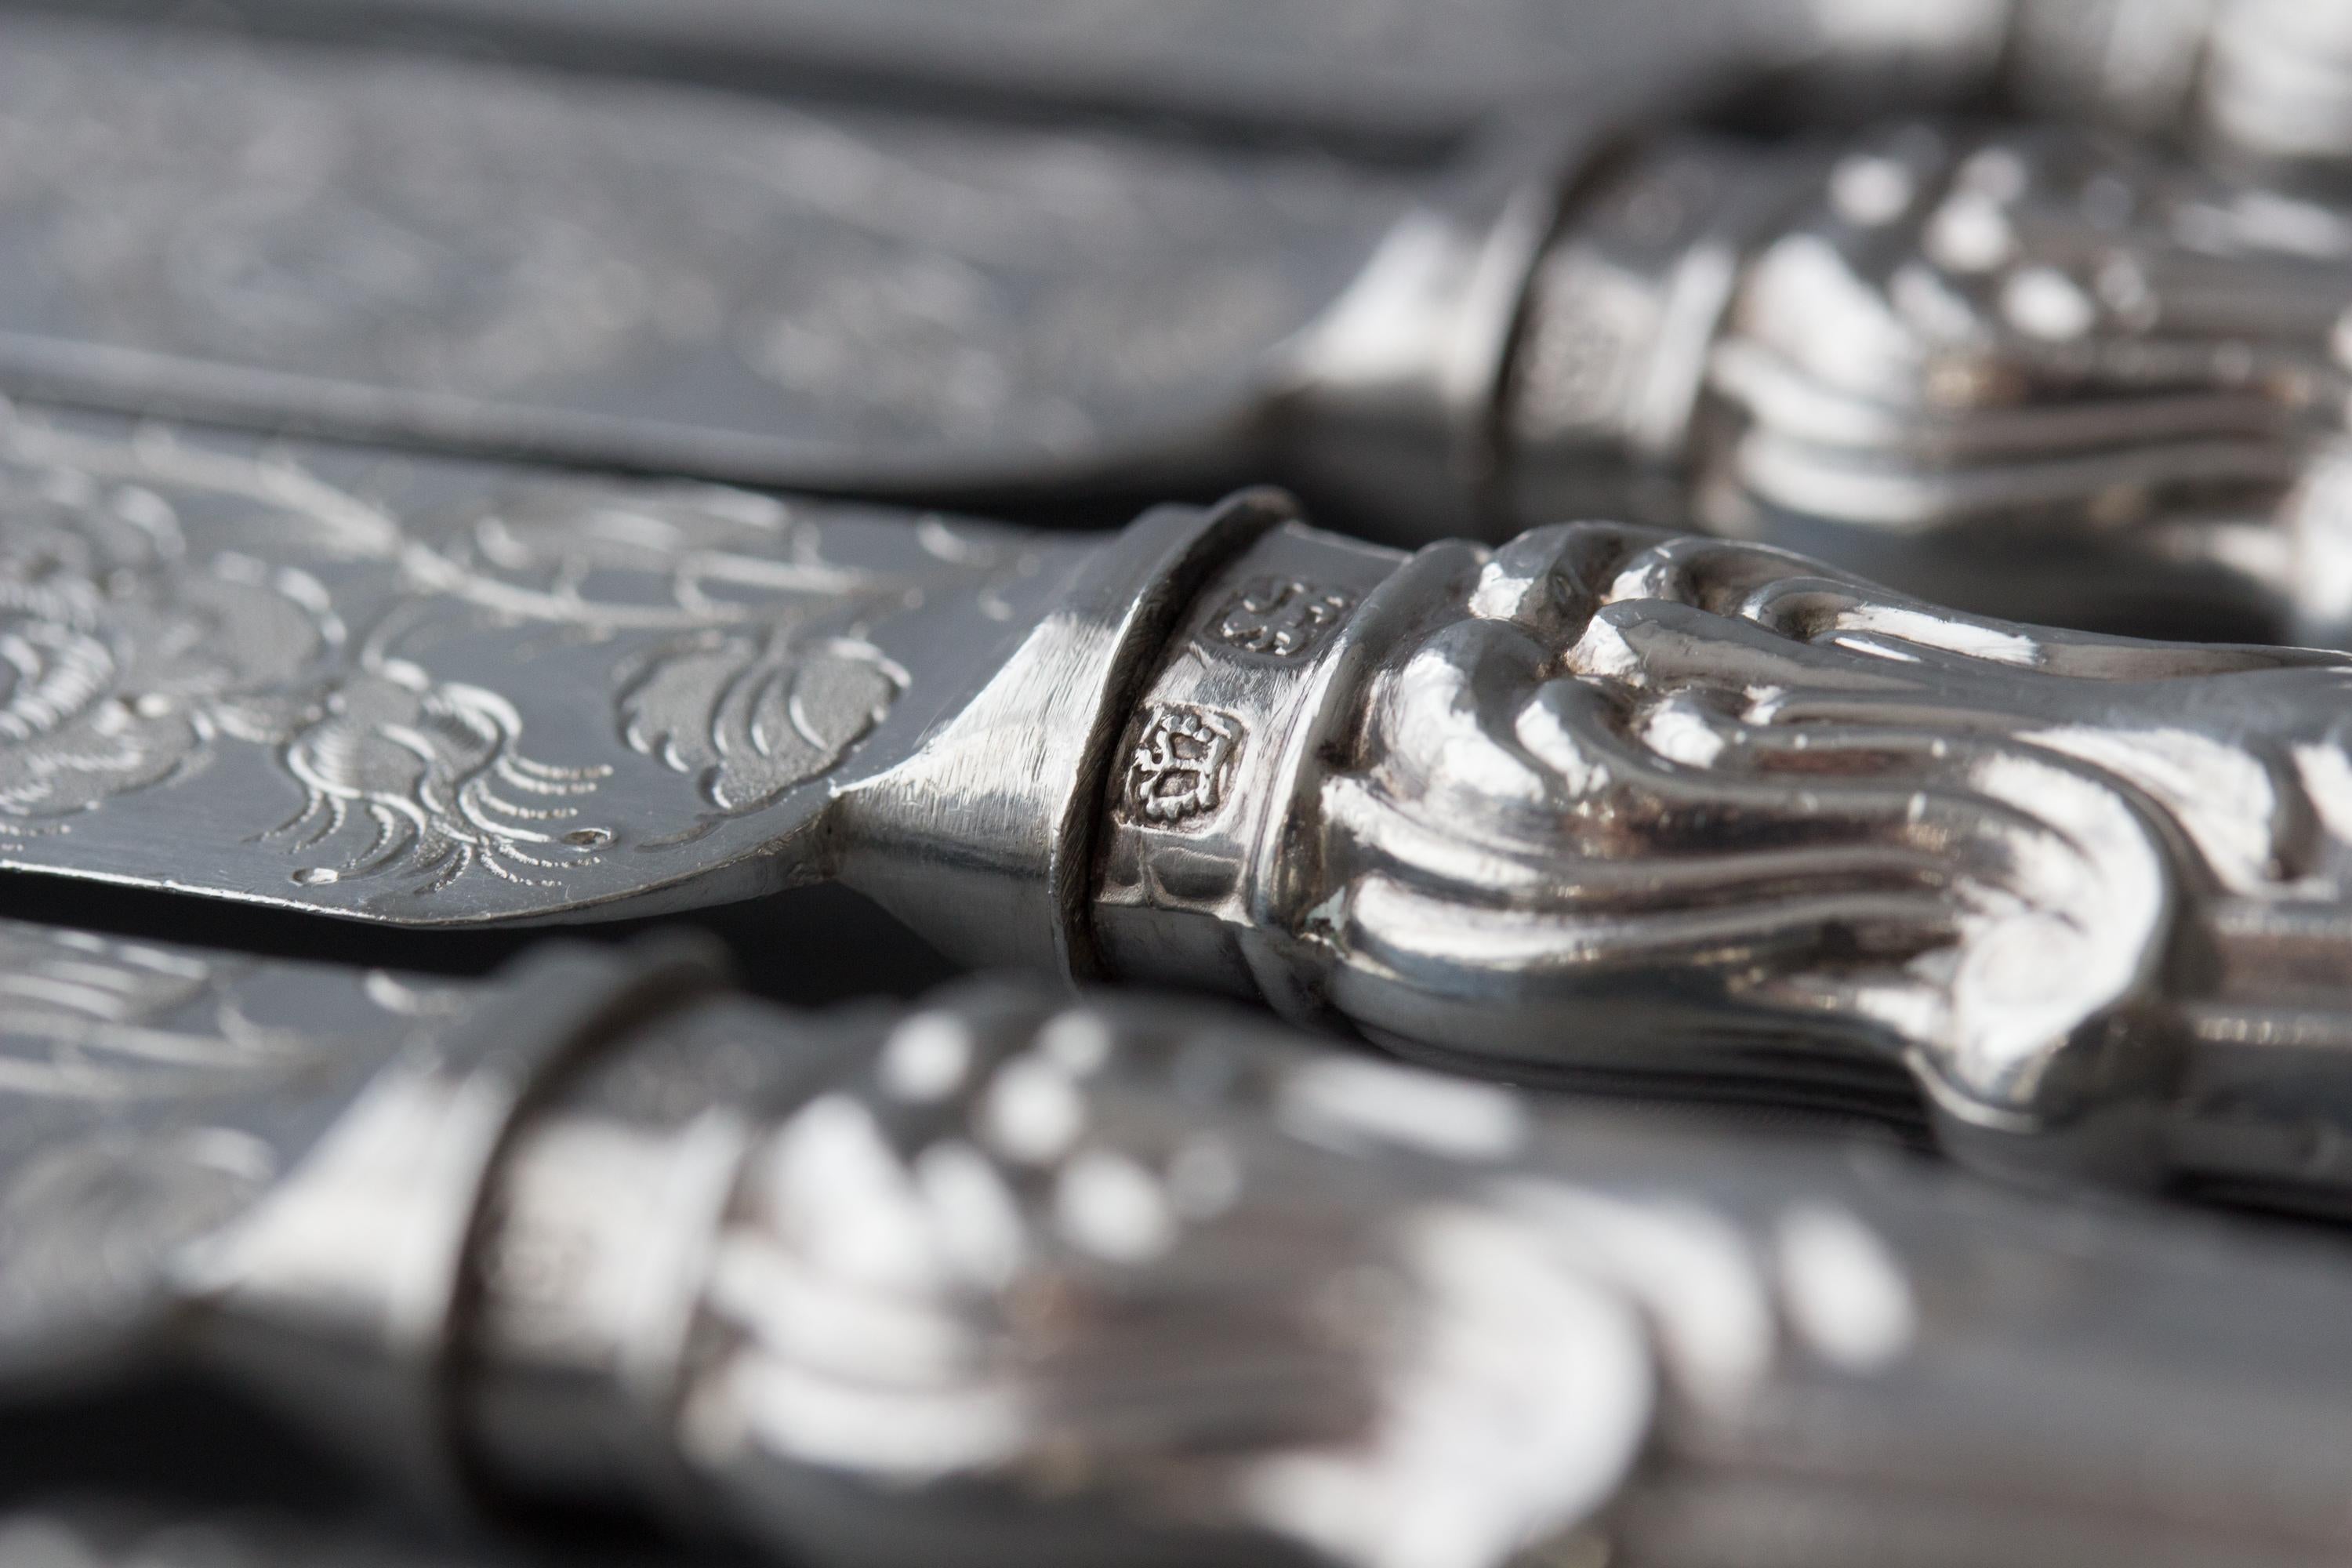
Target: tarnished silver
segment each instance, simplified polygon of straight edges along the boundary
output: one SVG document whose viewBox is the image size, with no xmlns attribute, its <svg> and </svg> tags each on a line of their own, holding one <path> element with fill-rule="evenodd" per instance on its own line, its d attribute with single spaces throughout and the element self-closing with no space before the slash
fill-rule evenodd
<svg viewBox="0 0 2352 1568">
<path fill-rule="evenodd" d="M 1358 1058 L 1236 1015 L 1130 997 L 1071 1002 L 983 984 L 906 1013 L 791 1014 L 729 996 L 688 948 L 547 948 L 485 986 L 253 961 L 2 925 L 0 1058 L 0 1405 L 186 1364 L 274 1396 L 362 1458 L 438 1481 L 457 1504 L 635 1502 L 745 1537 L 796 1562 L 950 1564 L 1223 1562 L 1444 1568 L 1596 1560 L 1667 1565 L 1977 1562 L 1992 1530 L 2008 1563 L 2318 1563 L 2352 1550 L 2340 1413 L 2352 1392 L 2340 1244 L 1972 1187 L 1900 1155 L 1676 1131 Z"/>
<path fill-rule="evenodd" d="M 1651 511 L 1795 547 L 1923 595 L 1987 613 L 2108 628 L 2342 644 L 2352 637 L 2352 552 L 2346 544 L 2346 307 L 2352 302 L 2352 214 L 2338 206 L 2210 174 L 2114 137 L 2063 127 L 1974 129 L 1909 124 L 1786 152 L 1692 140 L 1633 161 L 1573 218 L 1539 272 L 1512 397 L 1513 471 L 1535 486 L 1522 512 L 1573 502 L 1603 451 L 1636 452 L 1664 497 L 1630 496 Z"/>
<path fill-rule="evenodd" d="M 585 920 L 677 910 L 838 878 L 963 959 L 1259 994 L 1295 1018 L 1348 1023 L 1394 1047 L 1519 1077 L 1645 1082 L 1885 1111 L 1926 1100 L 1963 1156 L 2139 1183 L 2179 1173 L 2332 1206 L 2347 1194 L 2344 936 L 2352 822 L 2347 658 L 2306 650 L 2137 643 L 1978 619 L 1907 599 L 1770 549 L 1601 524 L 1542 529 L 1497 550 L 1444 543 L 1411 556 L 1305 529 L 1270 491 L 1203 510 L 1160 509 L 1103 543 L 675 486 L 598 483 L 312 447 L 253 454 L 208 437 L 21 416 L 0 431 L 0 822 L 5 866 L 418 926 Z"/>
</svg>

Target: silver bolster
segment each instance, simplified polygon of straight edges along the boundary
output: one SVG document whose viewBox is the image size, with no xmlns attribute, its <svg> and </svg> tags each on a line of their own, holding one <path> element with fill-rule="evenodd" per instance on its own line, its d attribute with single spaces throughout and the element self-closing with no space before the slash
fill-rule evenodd
<svg viewBox="0 0 2352 1568">
<path fill-rule="evenodd" d="M 951 954 L 976 965 L 1021 965 L 1088 975 L 1096 967 L 1084 913 L 1093 850 L 1094 801 L 1114 733 L 1166 634 L 1204 575 L 1294 510 L 1276 491 L 1246 491 L 1208 510 L 1162 507 L 1146 514 L 1071 570 L 1059 595 L 954 713 L 933 728 L 908 761 L 849 787 L 840 801 L 841 875 Z"/>
<path fill-rule="evenodd" d="M 877 1024 L 801 1016 L 740 997 L 710 995 L 664 1015 L 582 1066 L 516 1133 L 493 1178 L 475 1244 L 479 1309 L 468 1321 L 461 1357 L 467 1441 L 499 1489 L 542 1499 L 604 1502 L 633 1496 L 684 1528 L 708 1531 L 711 1502 L 678 1447 L 678 1401 L 712 1334 L 701 1303 L 751 1149 L 772 1124 L 837 1079 L 846 1060 L 870 1054 Z"/>
<path fill-rule="evenodd" d="M 452 1356 L 478 1289 L 469 1263 L 489 1180 L 526 1110 L 562 1071 L 653 1014 L 719 982 L 718 967 L 704 944 L 671 942 L 625 950 L 556 944 L 540 950 L 451 1028 L 394 1060 L 368 1084 L 294 1170 L 234 1228 L 203 1251 L 191 1287 L 210 1310 L 200 1326 L 205 1353 L 238 1367 L 257 1384 L 441 1505 L 460 1505 L 472 1492 L 459 1452 Z"/>
<path fill-rule="evenodd" d="M 1273 531 L 1207 583 L 1169 637 L 1158 669 L 1119 732 L 1101 792 L 1102 839 L 1093 915 L 1095 941 L 1112 975 L 1285 998 L 1294 988 L 1286 934 L 1301 915 L 1293 896 L 1320 856 L 1311 828 L 1322 755 L 1356 715 L 1360 683 L 1381 655 L 1367 599 L 1395 600 L 1402 554 L 1292 524 Z"/>
<path fill-rule="evenodd" d="M 1814 142 L 1769 149 L 1728 138 L 1684 133 L 1645 143 L 1596 170 L 1571 200 L 1532 278 L 1504 392 L 1502 420 L 1511 516 L 1528 523 L 1638 508 L 1644 516 L 1688 510 L 1668 479 L 1692 460 L 1711 353 L 1733 305 L 1750 255 L 1785 226 L 1822 180 L 1832 155 Z"/>
</svg>

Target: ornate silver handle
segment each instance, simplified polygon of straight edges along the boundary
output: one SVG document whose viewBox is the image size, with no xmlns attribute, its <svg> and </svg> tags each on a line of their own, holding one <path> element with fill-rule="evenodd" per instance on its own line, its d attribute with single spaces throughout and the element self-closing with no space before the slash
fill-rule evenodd
<svg viewBox="0 0 2352 1568">
<path fill-rule="evenodd" d="M 1858 0 L 1811 0 L 1815 26 L 1832 58 L 1846 68 L 1842 86 L 1865 102 L 1905 108 L 1885 88 L 1888 78 L 1913 90 L 1924 80 L 1960 96 L 1994 88 L 2015 107 L 2036 115 L 2086 119 L 2201 145 L 2231 158 L 2327 181 L 2339 180 L 2352 154 L 2352 29 L 2337 8 L 2284 0 L 1938 0 L 1925 5 Z"/>
<path fill-rule="evenodd" d="M 1625 496 L 1666 521 L 1697 516 L 1717 532 L 1783 543 L 1923 595 L 2008 617 L 2133 631 L 2341 644 L 2352 634 L 2352 569 L 2343 539 L 2346 259 L 2352 255 L 2352 216 L 2340 204 L 2226 178 L 2122 141 L 2064 126 L 1971 130 L 1912 123 L 1769 153 L 1729 142 L 1664 143 L 1587 195 L 1538 271 L 1512 402 L 1517 472 L 1536 521 L 1578 514 L 1600 451 L 1633 451 L 1669 486 L 1664 500 Z"/>
<path fill-rule="evenodd" d="M 1361 549 L 1286 528 L 1239 556 L 1200 596 L 1131 719 L 1106 807 L 1094 933 L 1115 973 L 1256 993 L 1296 1017 L 1340 1016 L 1399 1050 L 1520 1079 L 1646 1083 L 1872 1107 L 1908 1078 L 1958 1152 L 1993 1163 L 2267 1184 L 2276 1195 L 2339 1205 L 2343 988 L 2346 658 L 2318 652 L 2128 642 L 1977 619 L 1928 606 L 1769 549 L 1590 523 L 1538 531 L 1497 550 L 1432 546 L 1368 589 Z"/>
<path fill-rule="evenodd" d="M 241 961 L 9 925 L 0 983 L 26 1002 L 1 1026 L 5 1396 L 179 1357 L 283 1398 L 362 1454 L 466 1497 L 635 1498 L 809 1559 L 969 1563 L 1171 1560 L 1213 1544 L 1237 1562 L 1493 1565 L 1603 1546 L 1632 1563 L 1700 1563 L 1768 1522 L 1798 1562 L 1863 1563 L 1889 1539 L 1956 1540 L 1998 1513 L 2017 1562 L 2072 1563 L 2088 1540 L 2279 1551 L 2296 1563 L 2345 1550 L 2344 1334 L 2337 1247 L 1977 1188 L 1895 1156 L 1674 1131 L 1359 1058 L 1234 1015 L 1130 997 L 1072 1004 L 1019 989 L 968 987 L 910 1013 L 795 1016 L 728 996 L 680 950 L 547 950 L 485 988 Z"/>
</svg>

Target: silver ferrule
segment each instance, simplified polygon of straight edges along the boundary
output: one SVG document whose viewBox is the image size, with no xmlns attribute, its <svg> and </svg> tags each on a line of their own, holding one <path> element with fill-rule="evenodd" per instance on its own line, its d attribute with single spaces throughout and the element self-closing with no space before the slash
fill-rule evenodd
<svg viewBox="0 0 2352 1568">
<path fill-rule="evenodd" d="M 1137 981 L 1202 985 L 1288 1005 L 1297 985 L 1286 939 L 1293 890 L 1320 855 L 1313 842 L 1315 767 L 1336 726 L 1351 723 L 1368 655 L 1360 626 L 1364 603 L 1396 575 L 1404 555 L 1292 523 L 1272 531 L 1212 577 L 1170 637 L 1159 668 L 1121 730 L 1101 796 L 1102 835 L 1093 918 L 1094 940 L 1108 973 Z"/>
<path fill-rule="evenodd" d="M 1097 798 L 1114 737 L 1174 621 L 1221 562 L 1291 513 L 1288 501 L 1274 492 L 1254 490 L 1207 510 L 1171 507 L 1153 510 L 1078 564 L 1042 619 L 1023 632 L 1009 655 L 988 665 L 976 693 L 903 763 L 854 786 L 839 800 L 840 879 L 875 899 L 947 952 L 975 966 L 1012 966 L 1087 976 L 1096 969 L 1083 912 Z"/>
<path fill-rule="evenodd" d="M 562 1506 L 627 1501 L 691 1535 L 714 1530 L 715 1501 L 680 1446 L 681 1408 L 698 1370 L 724 1352 L 728 1335 L 712 1322 L 707 1302 L 717 1254 L 759 1139 L 869 1055 L 879 1026 L 856 1010 L 817 1018 L 735 995 L 710 995 L 662 1016 L 580 1068 L 513 1139 L 485 1198 L 472 1257 L 478 1293 L 460 1352 L 464 1443 L 476 1467 L 500 1495 Z"/>
<path fill-rule="evenodd" d="M 1820 185 L 1831 160 L 1816 144 L 1773 148 L 1686 134 L 1642 146 L 1588 183 L 1547 248 L 1533 276 L 1502 396 L 1501 421 L 1508 516 L 1526 526 L 1613 510 L 1646 516 L 1678 503 L 1646 495 L 1689 458 L 1713 346 L 1734 303 L 1747 260 Z"/>
<path fill-rule="evenodd" d="M 493 1183 L 531 1108 L 578 1062 L 657 1013 L 718 984 L 720 969 L 703 942 L 668 942 L 625 952 L 555 943 L 538 951 L 453 1026 L 426 1035 L 363 1085 L 270 1192 L 233 1227 L 190 1255 L 183 1287 L 203 1309 L 196 1324 L 199 1355 L 228 1368 L 403 1484 L 414 1497 L 442 1511 L 466 1511 L 481 1493 L 462 1438 L 460 1352 L 479 1289 L 474 1250 Z"/>
</svg>

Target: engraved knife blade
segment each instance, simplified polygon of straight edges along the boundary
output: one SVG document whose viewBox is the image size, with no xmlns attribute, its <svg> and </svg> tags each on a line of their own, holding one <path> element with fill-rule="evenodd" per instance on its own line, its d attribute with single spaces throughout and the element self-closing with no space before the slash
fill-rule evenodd
<svg viewBox="0 0 2352 1568">
<path fill-rule="evenodd" d="M 2339 1238 L 1979 1186 L 1889 1151 L 1724 1136 L 1383 1065 L 1235 1015 L 1128 994 L 1073 1002 L 998 984 L 962 987 L 908 1010 L 794 1015 L 729 995 L 688 949 L 543 949 L 485 986 L 278 964 L 7 924 L 5 984 L 47 1002 L 5 1015 L 0 1156 L 1 1405 L 39 1388 L 50 1404 L 179 1363 L 271 1398 L 354 1455 L 439 1484 L 455 1505 L 636 1506 L 796 1561 L 971 1564 L 1200 1561 L 1466 1568 L 1591 1559 L 1666 1565 L 1981 1563 L 1988 1531 L 2010 1563 L 2324 1563 L 2345 1552 L 2346 1252 Z M 341 1078 L 251 1072 L 256 1028 Z"/>
<path fill-rule="evenodd" d="M 822 489 L 1055 501 L 1247 483 L 1268 445 L 1286 348 L 1325 314 L 1445 169 L 1431 160 L 1347 159 L 1307 143 L 1206 142 L 1180 133 L 751 94 L 398 50 L 357 49 L 9 10 L 0 30 L 0 386 L 137 412 Z"/>
</svg>

